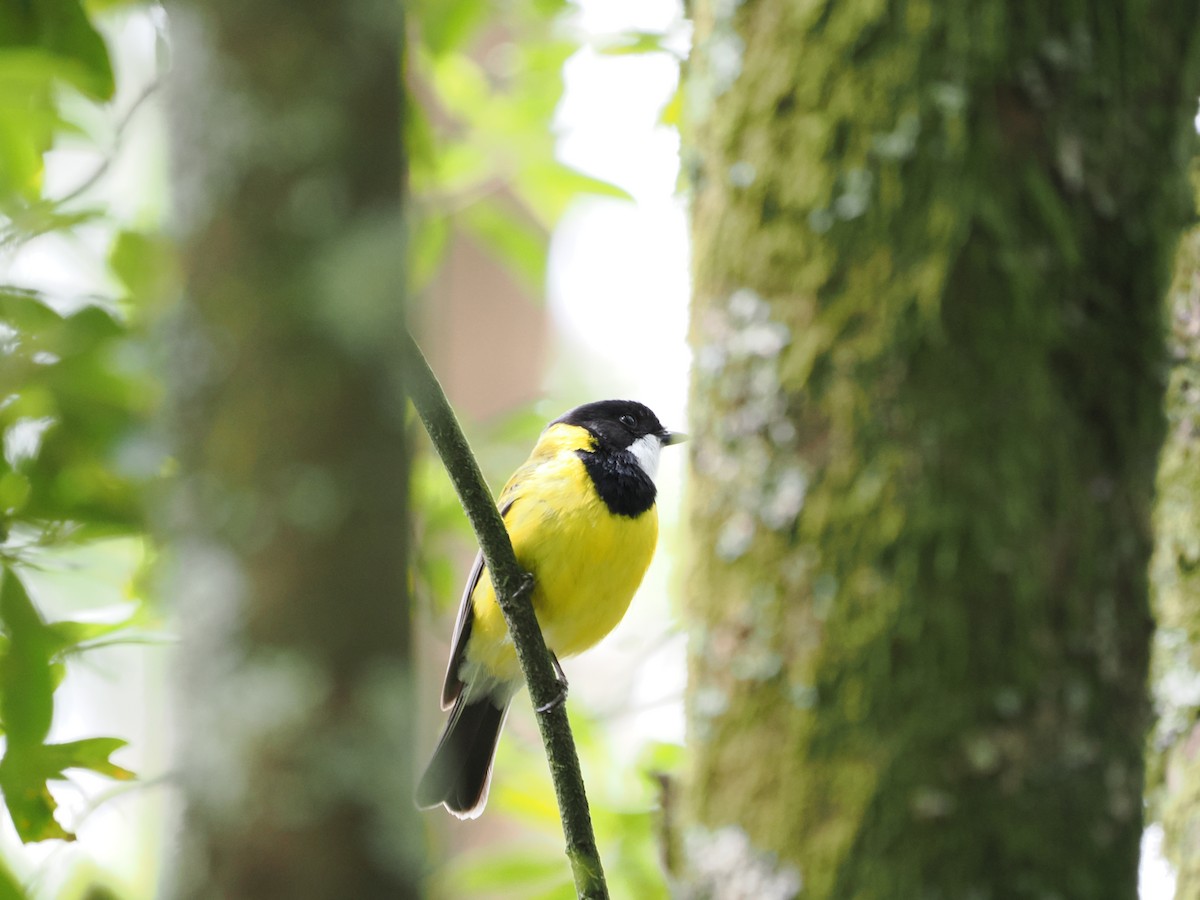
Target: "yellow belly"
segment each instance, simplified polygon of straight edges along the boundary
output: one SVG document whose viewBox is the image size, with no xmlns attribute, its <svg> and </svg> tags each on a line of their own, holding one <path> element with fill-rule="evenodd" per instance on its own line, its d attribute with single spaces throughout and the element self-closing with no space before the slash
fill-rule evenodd
<svg viewBox="0 0 1200 900">
<path fill-rule="evenodd" d="M 567 458 L 539 466 L 533 483 L 524 483 L 505 520 L 519 563 L 535 577 L 533 604 L 548 647 L 561 659 L 584 651 L 608 634 L 622 618 L 650 563 L 657 540 L 657 512 L 654 506 L 636 518 L 612 515 L 586 483 L 587 475 L 581 460 L 571 453 Z M 482 668 L 490 677 L 509 682 L 521 677 L 509 633 L 497 604 L 489 575 L 485 569 L 472 596 L 474 621 L 466 655 L 469 666 Z"/>
</svg>

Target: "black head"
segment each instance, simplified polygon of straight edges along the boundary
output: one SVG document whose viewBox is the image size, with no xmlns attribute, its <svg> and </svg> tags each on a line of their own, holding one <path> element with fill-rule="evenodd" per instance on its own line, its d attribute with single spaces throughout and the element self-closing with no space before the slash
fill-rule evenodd
<svg viewBox="0 0 1200 900">
<path fill-rule="evenodd" d="M 649 408 L 634 401 L 608 400 L 586 404 L 569 411 L 552 423 L 576 426 L 587 430 L 596 440 L 595 448 L 575 450 L 583 462 L 599 497 L 613 514 L 635 518 L 654 506 L 656 494 L 654 481 L 661 447 L 685 440 L 684 435 L 667 431 Z"/>
<path fill-rule="evenodd" d="M 584 428 L 596 437 L 601 447 L 613 450 L 620 450 L 628 448 L 643 438 L 653 435 L 663 446 L 679 442 L 685 438 L 682 434 L 669 431 L 663 427 L 656 415 L 646 406 L 635 401 L 623 400 L 606 400 L 589 403 L 575 408 L 562 415 L 551 424 L 567 424 Z"/>
</svg>

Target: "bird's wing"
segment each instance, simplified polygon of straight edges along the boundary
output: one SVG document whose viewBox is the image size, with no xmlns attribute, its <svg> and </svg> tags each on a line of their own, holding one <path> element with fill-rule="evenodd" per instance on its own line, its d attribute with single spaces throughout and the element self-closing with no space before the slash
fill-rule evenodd
<svg viewBox="0 0 1200 900">
<path fill-rule="evenodd" d="M 464 658 L 471 633 L 474 617 L 472 596 L 485 567 L 484 555 L 480 551 L 476 556 L 466 582 L 454 628 L 452 642 L 452 648 L 444 679 L 441 701 L 443 710 L 448 709 L 457 699 L 464 685 L 459 676 L 459 669 Z M 515 474 L 501 494 L 500 513 L 503 518 L 511 508 L 516 498 L 509 495 L 517 477 Z"/>
</svg>

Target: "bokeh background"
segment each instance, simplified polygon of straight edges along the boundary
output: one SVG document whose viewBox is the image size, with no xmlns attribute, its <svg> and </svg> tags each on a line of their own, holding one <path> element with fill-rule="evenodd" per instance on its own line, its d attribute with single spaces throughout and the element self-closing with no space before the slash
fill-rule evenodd
<svg viewBox="0 0 1200 900">
<path fill-rule="evenodd" d="M 488 10 L 485 4 L 425 5 L 411 19 L 410 85 L 422 108 L 413 130 L 428 141 L 413 157 L 415 280 L 410 308 L 422 341 L 496 489 L 525 454 L 544 423 L 575 404 L 606 397 L 640 398 L 674 428 L 686 429 L 688 267 L 685 204 L 679 186 L 678 81 L 691 30 L 676 2 L 585 3 L 562 6 L 518 2 Z M 0 830 L 2 854 L 32 897 L 157 896 L 179 837 L 179 800 L 170 769 L 176 742 L 172 661 L 178 640 L 172 597 L 162 597 L 149 545 L 141 534 L 55 544 L 30 535 L 26 583 L 44 617 L 121 626 L 67 658 L 65 679 L 55 694 L 51 740 L 64 742 L 107 733 L 129 742 L 113 759 L 139 776 L 131 783 L 80 770 L 51 785 L 58 817 L 79 840 L 23 844 L 8 821 Z M 95 303 L 136 331 L 153 315 L 138 304 L 170 303 L 172 202 L 167 81 L 174 50 L 168 12 L 156 4 L 114 3 L 88 7 L 113 63 L 113 95 L 106 101 L 60 85 L 59 109 L 66 124 L 46 154 L 40 194 L 60 217 L 28 236 L 10 233 L 4 260 L 5 282 L 37 293 L 64 316 Z M 662 529 L 659 554 L 628 617 L 600 649 L 566 665 L 572 684 L 572 713 L 598 818 L 623 819 L 624 847 L 608 849 L 640 897 L 662 894 L 649 815 L 657 788 L 646 772 L 673 767 L 683 734 L 684 639 L 672 611 L 673 564 L 684 456 L 665 454 L 660 475 Z M 554 893 L 566 889 L 553 796 L 531 713 L 518 702 L 507 728 L 488 817 L 468 824 L 430 813 L 431 888 L 437 896 L 530 896 L 531 885 Z M 416 464 L 414 491 L 419 532 L 418 645 L 420 668 L 418 758 L 431 749 L 442 718 L 436 698 L 461 581 L 474 553 L 469 531 L 435 456 L 427 452 Z M 159 476 L 166 451 L 154 427 L 145 427 L 123 449 L 138 482 Z M 130 340 L 124 348 L 149 408 L 161 398 L 162 359 Z"/>
<path fill-rule="evenodd" d="M 173 764 L 180 740 L 174 662 L 180 637 L 175 604 L 144 517 L 132 513 L 173 469 L 159 421 L 169 371 L 189 360 L 165 358 L 160 332 L 181 287 L 174 247 L 169 74 L 176 56 L 170 11 L 151 3 L 97 0 L 81 5 L 112 60 L 109 84 L 94 53 L 73 60 L 61 45 L 42 57 L 8 54 L 0 71 L 0 92 L 49 96 L 53 116 L 36 131 L 36 164 L 24 145 L 29 104 L 0 102 L 0 187 L 12 198 L 0 243 L 4 303 L 0 345 L 13 363 L 0 370 L 6 468 L 0 498 L 18 506 L 30 485 L 39 490 L 44 449 L 104 457 L 106 468 L 71 496 L 97 499 L 79 531 L 65 535 L 18 518 L 3 539 L 3 562 L 17 570 L 43 621 L 74 623 L 55 634 L 52 741 L 62 743 L 112 735 L 126 744 L 49 784 L 51 799 L 33 798 L 29 810 L 54 809 L 55 820 L 17 826 L 0 816 L 0 855 L 10 872 L 0 891 L 40 898 L 159 897 L 180 844 L 180 803 Z M 415 106 L 406 124 L 411 174 L 409 316 L 496 489 L 525 455 L 544 423 L 576 403 L 626 396 L 649 404 L 668 427 L 687 430 L 689 250 L 679 82 L 690 52 L 691 28 L 681 4 L 667 0 L 581 0 L 577 3 L 424 1 L 410 9 L 406 75 Z M 667 452 L 659 480 L 663 526 L 658 554 L 627 618 L 598 649 L 568 664 L 572 718 L 614 897 L 668 897 L 659 857 L 663 783 L 682 766 L 686 637 L 678 621 L 680 518 L 686 456 Z M 551 788 L 532 713 L 518 700 L 502 741 L 487 817 L 463 824 L 435 811 L 421 819 L 428 850 L 427 891 L 436 898 L 572 897 Z M 475 550 L 469 531 L 437 458 L 422 444 L 413 465 L 414 562 L 416 760 L 430 751 L 442 718 L 436 696 L 461 583 Z M 1152 900 L 1174 897 L 1174 876 L 1161 855 L 1162 830 L 1152 824 L 1143 843 L 1140 897 Z M 71 398 L 89 444 L 60 451 L 54 440 L 57 421 L 43 393 L 62 405 Z M 78 364 L 40 394 L 42 371 L 79 358 Z M 26 340 L 25 327 L 47 335 L 45 346 Z M 46 4 L 48 22 L 71 4 Z"/>
</svg>

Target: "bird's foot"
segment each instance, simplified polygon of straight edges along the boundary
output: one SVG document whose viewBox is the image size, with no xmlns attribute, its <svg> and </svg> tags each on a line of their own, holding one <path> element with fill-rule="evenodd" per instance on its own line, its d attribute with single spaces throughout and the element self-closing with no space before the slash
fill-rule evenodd
<svg viewBox="0 0 1200 900">
<path fill-rule="evenodd" d="M 553 710 L 564 704 L 568 695 L 569 683 L 556 656 L 551 652 L 551 659 L 559 689 L 558 693 L 551 701 L 536 708 L 536 712 L 540 714 L 548 712 Z"/>
<path fill-rule="evenodd" d="M 536 713 L 543 714 L 552 711 L 564 704 L 567 698 L 567 690 L 563 687 L 552 700 L 545 704 L 536 707 Z"/>
</svg>

